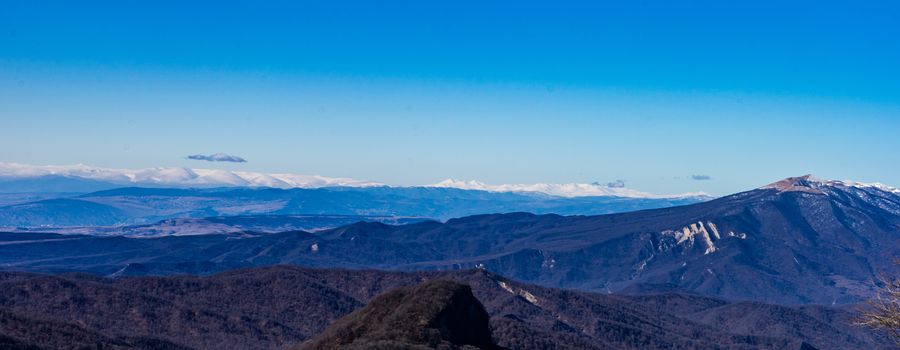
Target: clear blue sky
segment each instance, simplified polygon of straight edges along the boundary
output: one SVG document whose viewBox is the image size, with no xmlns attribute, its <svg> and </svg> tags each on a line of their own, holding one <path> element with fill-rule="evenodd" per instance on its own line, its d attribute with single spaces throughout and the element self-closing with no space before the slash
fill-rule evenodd
<svg viewBox="0 0 900 350">
<path fill-rule="evenodd" d="M 58 2 L 0 0 L 0 161 L 40 164 L 87 164 L 111 167 L 192 166 L 352 177 L 396 184 L 425 184 L 451 177 L 497 183 L 627 181 L 628 187 L 657 192 L 705 191 L 719 195 L 757 186 L 782 177 L 812 173 L 825 177 L 900 184 L 900 4 L 895 1 L 796 2 L 742 1 L 503 2 L 467 1 L 352 2 L 338 1 L 253 3 L 160 1 Z M 186 154 L 232 153 L 249 161 L 238 165 L 185 160 Z M 690 180 L 690 175 L 709 175 L 711 180 Z"/>
</svg>

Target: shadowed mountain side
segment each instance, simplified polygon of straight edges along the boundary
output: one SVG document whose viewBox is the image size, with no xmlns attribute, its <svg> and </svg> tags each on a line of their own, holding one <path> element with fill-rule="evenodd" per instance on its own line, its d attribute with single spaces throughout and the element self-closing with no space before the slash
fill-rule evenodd
<svg viewBox="0 0 900 350">
<path fill-rule="evenodd" d="M 888 349 L 886 340 L 848 324 L 853 314 L 840 309 L 824 308 L 820 310 L 729 302 L 705 297 L 668 294 L 634 296 L 598 294 L 547 288 L 515 282 L 483 270 L 408 273 L 377 271 L 321 270 L 280 266 L 231 271 L 210 276 L 135 277 L 112 279 L 80 274 L 53 276 L 18 273 L 0 273 L 0 308 L 21 317 L 66 325 L 74 324 L 88 332 L 110 339 L 154 339 L 197 349 L 271 349 L 295 345 L 318 334 L 336 320 L 361 308 L 378 295 L 393 289 L 436 280 L 451 280 L 469 285 L 490 316 L 490 324 L 496 344 L 512 349 L 673 349 L 799 349 L 803 341 L 821 349 Z M 41 338 L 43 333 L 5 333 L 0 333 L 15 342 L 54 348 L 52 341 Z M 746 324 L 767 325 L 764 332 Z"/>
<path fill-rule="evenodd" d="M 0 349 L 9 350 L 74 349 L 109 349 L 114 350 L 123 349 L 170 350 L 185 350 L 190 349 L 174 343 L 150 337 L 110 337 L 95 331 L 88 330 L 81 326 L 56 320 L 50 321 L 23 316 L 6 309 L 0 309 Z"/>
<path fill-rule="evenodd" d="M 502 349 L 493 343 L 489 321 L 489 316 L 468 286 L 447 280 L 433 280 L 409 287 L 402 287 L 385 293 L 375 298 L 364 307 L 338 320 L 321 334 L 295 348 L 301 350 L 352 349 L 424 349 L 435 348 L 451 350 L 456 349 Z"/>
</svg>

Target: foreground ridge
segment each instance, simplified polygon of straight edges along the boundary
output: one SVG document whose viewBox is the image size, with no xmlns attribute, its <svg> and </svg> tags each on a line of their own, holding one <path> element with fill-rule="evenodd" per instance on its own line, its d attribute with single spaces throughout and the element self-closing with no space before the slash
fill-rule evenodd
<svg viewBox="0 0 900 350">
<path fill-rule="evenodd" d="M 489 316 L 491 344 L 513 349 L 799 349 L 811 346 L 821 349 L 891 349 L 889 341 L 850 324 L 854 315 L 845 308 L 817 307 L 790 307 L 752 302 L 735 302 L 695 295 L 670 293 L 635 295 L 605 294 L 547 288 L 518 282 L 483 270 L 432 272 L 400 272 L 363 270 L 310 269 L 287 266 L 234 270 L 210 276 L 131 277 L 112 279 L 82 274 L 53 276 L 21 273 L 0 273 L 0 348 L 10 344 L 24 348 L 97 347 L 116 349 L 261 349 L 288 348 L 309 340 L 326 338 L 328 325 L 353 332 L 349 342 L 393 339 L 422 348 L 422 339 L 462 349 L 466 344 L 487 344 L 488 339 L 481 304 Z M 461 320 L 475 327 L 476 332 L 455 333 Z M 356 312 L 345 321 L 335 321 Z"/>
<path fill-rule="evenodd" d="M 495 345 L 491 337 L 488 314 L 473 294 L 470 286 L 447 280 L 435 280 L 422 283 L 416 286 L 399 288 L 378 296 L 363 308 L 338 320 L 321 334 L 294 349 L 301 350 L 359 349 L 386 348 L 400 349 L 407 348 L 474 349 L 503 349 Z"/>
</svg>

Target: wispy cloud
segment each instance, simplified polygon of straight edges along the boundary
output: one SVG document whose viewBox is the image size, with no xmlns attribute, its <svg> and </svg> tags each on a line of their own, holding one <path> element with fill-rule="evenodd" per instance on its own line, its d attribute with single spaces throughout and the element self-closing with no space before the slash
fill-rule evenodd
<svg viewBox="0 0 900 350">
<path fill-rule="evenodd" d="M 712 179 L 711 176 L 707 175 L 698 175 L 694 174 L 696 175 L 691 175 L 691 179 L 699 181 L 711 180 Z"/>
<path fill-rule="evenodd" d="M 196 154 L 187 156 L 187 159 L 196 160 L 203 160 L 213 162 L 230 162 L 243 163 L 248 161 L 240 157 L 226 154 L 224 153 L 214 153 L 216 154 L 206 155 Z"/>
<path fill-rule="evenodd" d="M 625 180 L 621 179 L 617 179 L 616 181 L 610 182 L 606 184 L 606 187 L 611 188 L 624 188 L 625 186 Z"/>
</svg>

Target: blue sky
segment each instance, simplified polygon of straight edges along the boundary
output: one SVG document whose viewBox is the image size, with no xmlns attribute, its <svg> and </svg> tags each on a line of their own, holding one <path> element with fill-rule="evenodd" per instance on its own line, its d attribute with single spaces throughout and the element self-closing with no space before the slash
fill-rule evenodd
<svg viewBox="0 0 900 350">
<path fill-rule="evenodd" d="M 799 2 L 789 5 L 763 1 L 517 2 L 452 1 L 442 2 L 195 2 L 58 2 L 1 0 L 0 11 L 0 161 L 40 164 L 87 164 L 111 167 L 192 166 L 352 177 L 396 184 L 425 184 L 451 177 L 497 183 L 625 181 L 629 187 L 656 192 L 704 191 L 723 194 L 761 185 L 782 177 L 812 173 L 831 178 L 900 183 L 900 5 L 893 2 Z M 247 163 L 225 164 L 186 160 L 186 155 L 218 152 L 241 156 Z M 692 180 L 690 175 L 708 175 L 710 180 Z"/>
</svg>

